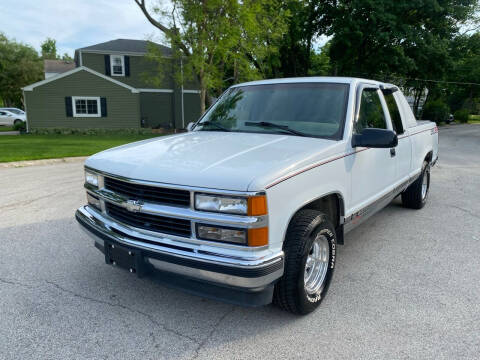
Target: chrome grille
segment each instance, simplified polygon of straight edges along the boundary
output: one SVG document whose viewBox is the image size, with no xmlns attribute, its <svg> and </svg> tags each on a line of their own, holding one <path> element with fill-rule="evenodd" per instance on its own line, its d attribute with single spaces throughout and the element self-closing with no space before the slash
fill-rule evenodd
<svg viewBox="0 0 480 360">
<path fill-rule="evenodd" d="M 122 223 L 138 228 L 156 232 L 157 232 L 185 237 L 191 237 L 191 223 L 189 220 L 173 218 L 129 211 L 122 207 L 110 203 L 106 203 L 105 206 L 108 215 Z"/>
<path fill-rule="evenodd" d="M 162 204 L 167 205 L 186 206 L 186 207 L 190 206 L 190 192 L 187 190 L 173 189 L 162 187 L 151 186 L 131 183 L 108 177 L 104 177 L 104 185 L 106 189 L 135 200 L 141 200 L 147 202 Z"/>
</svg>

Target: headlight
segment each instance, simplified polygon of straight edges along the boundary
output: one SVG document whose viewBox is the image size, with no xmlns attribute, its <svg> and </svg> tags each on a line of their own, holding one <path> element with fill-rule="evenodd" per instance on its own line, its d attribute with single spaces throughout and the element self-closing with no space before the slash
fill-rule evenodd
<svg viewBox="0 0 480 360">
<path fill-rule="evenodd" d="M 245 215 L 247 214 L 247 198 L 237 198 L 203 194 L 196 194 L 195 199 L 195 208 L 198 210 L 216 212 L 228 213 L 232 214 Z"/>
<path fill-rule="evenodd" d="M 234 197 L 210 194 L 195 194 L 195 209 L 205 211 L 224 213 L 240 215 L 247 215 L 251 216 L 266 215 L 267 213 L 266 197 L 264 195 L 260 196 L 244 197 Z"/>
<path fill-rule="evenodd" d="M 86 170 L 85 173 L 85 182 L 96 187 L 98 187 L 98 176 L 95 174 Z"/>
</svg>

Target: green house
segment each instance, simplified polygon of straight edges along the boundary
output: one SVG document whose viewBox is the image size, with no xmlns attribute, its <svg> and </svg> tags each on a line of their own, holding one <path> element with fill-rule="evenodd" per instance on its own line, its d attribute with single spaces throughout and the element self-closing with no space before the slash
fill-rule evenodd
<svg viewBox="0 0 480 360">
<path fill-rule="evenodd" d="M 198 87 L 193 84 L 181 86 L 177 85 L 173 79 L 173 69 L 170 48 L 152 42 L 140 40 L 119 39 L 75 50 L 75 68 L 30 85 L 23 87 L 28 129 L 51 128 L 77 128 L 130 129 L 143 127 L 173 129 L 184 129 L 188 123 L 197 120 L 200 114 L 200 100 Z M 158 52 L 165 60 L 165 69 L 159 69 L 159 62 L 154 62 L 145 57 L 150 46 L 157 47 Z"/>
</svg>

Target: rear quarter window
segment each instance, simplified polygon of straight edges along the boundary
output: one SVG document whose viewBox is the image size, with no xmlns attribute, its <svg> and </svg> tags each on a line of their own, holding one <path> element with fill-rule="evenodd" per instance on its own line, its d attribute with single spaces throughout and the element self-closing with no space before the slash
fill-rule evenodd
<svg viewBox="0 0 480 360">
<path fill-rule="evenodd" d="M 398 91 L 394 93 L 394 96 L 398 103 L 404 120 L 405 122 L 405 126 L 408 128 L 417 126 L 416 118 L 415 117 L 406 99 L 403 94 L 399 91 Z"/>
<path fill-rule="evenodd" d="M 397 101 L 394 96 L 394 92 L 390 94 L 384 94 L 384 97 L 387 104 L 388 109 L 392 123 L 393 129 L 397 134 L 402 134 L 404 133 L 404 129 L 401 115 Z"/>
</svg>

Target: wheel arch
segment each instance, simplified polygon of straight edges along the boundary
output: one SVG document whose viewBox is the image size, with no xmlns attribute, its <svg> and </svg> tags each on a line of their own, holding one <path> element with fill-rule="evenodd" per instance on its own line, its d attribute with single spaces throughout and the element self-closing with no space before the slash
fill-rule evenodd
<svg viewBox="0 0 480 360">
<path fill-rule="evenodd" d="M 424 160 L 428 162 L 429 163 L 431 163 L 433 159 L 433 150 L 430 150 L 426 155 L 424 158 Z"/>
<path fill-rule="evenodd" d="M 345 214 L 345 203 L 343 194 L 338 191 L 334 191 L 322 195 L 305 203 L 296 209 L 289 218 L 287 229 L 290 224 L 294 216 L 300 211 L 305 209 L 309 209 L 321 211 L 327 215 L 331 220 L 336 230 L 337 236 L 337 243 L 344 245 L 344 240 L 343 221 Z"/>
</svg>

